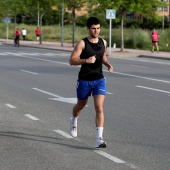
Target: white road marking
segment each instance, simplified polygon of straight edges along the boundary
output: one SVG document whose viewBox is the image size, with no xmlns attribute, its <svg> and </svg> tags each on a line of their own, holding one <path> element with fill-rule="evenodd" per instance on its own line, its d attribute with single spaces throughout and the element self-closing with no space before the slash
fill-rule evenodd
<svg viewBox="0 0 170 170">
<path fill-rule="evenodd" d="M 10 104 L 4 104 L 7 106 L 11 108 L 16 108 L 16 107 Z"/>
<path fill-rule="evenodd" d="M 61 97 L 57 98 L 48 98 L 51 100 L 59 101 L 68 103 L 72 104 L 76 104 L 77 102 L 77 98 L 68 98 Z"/>
<path fill-rule="evenodd" d="M 69 63 L 61 62 L 54 61 L 46 59 L 39 58 L 35 57 L 27 56 L 19 56 L 22 54 L 14 54 L 9 52 L 5 52 L 5 53 L 10 54 L 12 54 L 18 57 L 27 58 L 37 60 L 48 62 L 57 63 L 57 64 L 70 65 Z M 26 55 L 28 55 L 27 53 Z"/>
<path fill-rule="evenodd" d="M 105 92 L 108 94 L 114 94 L 110 92 L 109 92 Z"/>
<path fill-rule="evenodd" d="M 114 58 L 122 60 L 128 60 L 135 61 L 139 61 L 143 62 L 152 63 L 153 65 L 153 63 L 166 65 L 170 65 L 170 62 L 165 61 L 167 62 L 163 62 L 158 59 L 160 61 L 154 61 L 157 59 L 153 60 L 154 59 L 150 60 L 142 59 L 137 58 L 139 59 L 126 58 L 114 57 Z"/>
<path fill-rule="evenodd" d="M 107 153 L 100 150 L 94 150 L 94 152 L 98 153 L 98 154 L 103 156 L 111 160 L 116 163 L 123 163 L 124 165 L 125 161 L 124 161 L 109 154 L 107 154 Z"/>
<path fill-rule="evenodd" d="M 76 104 L 77 102 L 77 98 L 67 98 L 60 96 L 57 95 L 43 90 L 36 88 L 31 88 L 34 90 L 47 94 L 52 96 L 56 98 L 48 98 L 51 100 L 59 101 L 68 103 L 72 104 Z M 88 107 L 87 104 L 86 106 Z"/>
<path fill-rule="evenodd" d="M 118 74 L 126 76 L 134 77 L 144 79 L 155 81 L 160 82 L 166 83 L 170 84 L 170 81 L 162 80 L 150 78 L 141 76 L 134 75 L 123 73 L 117 72 L 113 72 L 113 74 Z"/>
<path fill-rule="evenodd" d="M 23 53 L 22 54 L 21 52 L 16 54 L 20 55 L 39 55 L 41 53 Z"/>
<path fill-rule="evenodd" d="M 158 89 L 150 88 L 151 87 L 139 86 L 135 86 L 137 87 L 150 90 L 161 92 L 170 94 L 170 91 L 166 91 Z"/>
<path fill-rule="evenodd" d="M 54 131 L 63 136 L 67 138 L 74 138 L 72 136 L 60 130 L 54 130 Z"/>
<path fill-rule="evenodd" d="M 145 66 L 135 65 L 131 64 L 130 66 L 132 66 L 144 68 L 149 68 Z"/>
<path fill-rule="evenodd" d="M 17 53 L 5 52 L 4 53 L 6 54 L 10 54 L 16 56 L 20 54 Z"/>
<path fill-rule="evenodd" d="M 36 88 L 31 88 L 34 90 L 47 94 L 58 98 L 59 97 L 61 96 L 59 96 L 54 94 L 40 89 Z"/>
<path fill-rule="evenodd" d="M 38 73 L 33 72 L 25 70 L 20 70 L 20 71 L 33 74 L 37 75 Z"/>
<path fill-rule="evenodd" d="M 33 120 L 39 120 L 39 119 L 29 114 L 26 114 L 24 115 Z"/>
<path fill-rule="evenodd" d="M 105 152 L 101 150 L 97 149 L 93 150 L 94 152 L 112 161 L 119 164 L 124 164 L 129 167 L 133 169 L 138 169 L 138 167 L 130 163 L 124 161 L 120 159 Z M 73 139 L 77 140 L 78 142 L 78 139 L 73 137 L 67 133 L 63 131 L 59 130 L 52 130 L 55 132 L 66 138 Z M 81 141 L 80 139 L 79 141 Z"/>
</svg>

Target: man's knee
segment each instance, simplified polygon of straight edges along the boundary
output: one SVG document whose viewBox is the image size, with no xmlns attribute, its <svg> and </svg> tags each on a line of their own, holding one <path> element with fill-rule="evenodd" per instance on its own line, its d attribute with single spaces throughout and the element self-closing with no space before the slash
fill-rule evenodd
<svg viewBox="0 0 170 170">
<path fill-rule="evenodd" d="M 99 105 L 96 105 L 95 107 L 96 113 L 100 113 L 98 114 L 103 113 L 103 106 Z"/>
</svg>

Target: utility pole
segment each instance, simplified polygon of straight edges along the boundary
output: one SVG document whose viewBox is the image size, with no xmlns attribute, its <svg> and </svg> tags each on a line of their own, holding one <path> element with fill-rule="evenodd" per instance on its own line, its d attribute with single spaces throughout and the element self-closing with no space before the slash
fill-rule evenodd
<svg viewBox="0 0 170 170">
<path fill-rule="evenodd" d="M 163 10 L 162 22 L 162 29 L 164 29 L 164 6 L 163 8 L 162 12 Z M 162 1 L 165 2 L 164 0 Z"/>
<path fill-rule="evenodd" d="M 62 12 L 61 25 L 61 47 L 63 47 L 64 37 L 64 0 L 62 0 Z"/>
<path fill-rule="evenodd" d="M 39 2 L 38 5 L 38 15 L 37 22 L 37 26 L 38 28 L 40 24 L 39 21 L 40 23 L 40 19 L 39 6 Z"/>
</svg>

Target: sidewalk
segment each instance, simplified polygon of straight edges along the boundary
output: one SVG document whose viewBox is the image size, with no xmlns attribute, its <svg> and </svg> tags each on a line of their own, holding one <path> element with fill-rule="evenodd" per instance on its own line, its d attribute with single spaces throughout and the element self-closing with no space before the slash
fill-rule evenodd
<svg viewBox="0 0 170 170">
<path fill-rule="evenodd" d="M 170 52 L 158 52 L 160 53 L 155 52 L 151 53 L 153 52 L 145 50 L 128 49 L 124 49 L 124 52 L 120 52 L 120 48 L 112 48 L 111 50 L 111 54 L 108 54 L 109 57 L 137 57 L 152 58 L 168 60 L 170 60 Z M 39 44 L 39 42 L 33 41 L 26 41 L 20 40 L 20 44 L 21 46 L 25 46 L 39 48 L 50 49 L 57 50 L 68 51 L 72 51 L 73 49 L 72 44 L 67 43 L 63 43 L 63 47 L 61 47 L 61 43 L 57 42 L 42 42 L 42 44 Z M 0 43 L 4 44 L 13 45 L 13 40 L 8 40 L 8 43 L 6 39 L 0 39 Z"/>
</svg>

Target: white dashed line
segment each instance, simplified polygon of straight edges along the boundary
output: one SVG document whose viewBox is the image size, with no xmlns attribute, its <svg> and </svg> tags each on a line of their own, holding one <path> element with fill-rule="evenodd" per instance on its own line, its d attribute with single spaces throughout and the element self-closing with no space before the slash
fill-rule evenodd
<svg viewBox="0 0 170 170">
<path fill-rule="evenodd" d="M 170 81 L 163 80 L 151 78 L 140 76 L 129 74 L 118 72 L 114 72 L 111 74 L 115 74 L 122 75 L 132 77 L 144 79 L 154 81 L 166 83 L 170 84 Z M 109 72 L 107 70 L 103 70 L 105 72 Z"/>
<path fill-rule="evenodd" d="M 138 67 L 145 68 L 149 68 L 145 66 L 135 65 L 131 64 L 130 66 Z"/>
<path fill-rule="evenodd" d="M 67 138 L 74 138 L 72 136 L 60 130 L 54 130 L 55 132 Z"/>
<path fill-rule="evenodd" d="M 16 107 L 10 104 L 4 104 L 7 106 L 11 108 L 16 108 Z"/>
<path fill-rule="evenodd" d="M 39 120 L 39 119 L 29 114 L 26 114 L 24 115 L 33 120 Z"/>
<path fill-rule="evenodd" d="M 37 75 L 38 73 L 33 72 L 25 70 L 20 70 L 20 71 L 33 74 Z"/>
<path fill-rule="evenodd" d="M 32 88 L 32 89 L 46 94 L 56 97 L 61 97 L 59 96 L 54 94 L 40 89 L 36 88 Z"/>
<path fill-rule="evenodd" d="M 98 153 L 98 154 L 103 156 L 111 160 L 116 163 L 125 163 L 125 161 L 124 161 L 109 154 L 107 154 L 107 153 L 100 150 L 94 150 L 94 152 Z"/>
<path fill-rule="evenodd" d="M 166 91 L 158 89 L 150 88 L 151 87 L 139 86 L 135 86 L 137 87 L 150 90 L 161 92 L 170 94 L 170 91 Z"/>
<path fill-rule="evenodd" d="M 159 82 L 168 83 L 170 84 L 170 81 L 162 80 L 151 78 L 140 76 L 134 75 L 123 73 L 117 72 L 113 72 L 113 73 L 126 76 L 134 77 L 143 79 L 155 81 Z"/>
<path fill-rule="evenodd" d="M 105 92 L 108 94 L 114 94 L 110 92 L 109 92 Z"/>
</svg>

